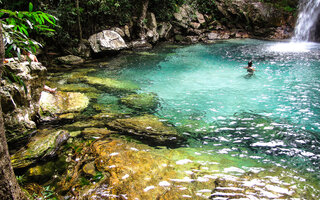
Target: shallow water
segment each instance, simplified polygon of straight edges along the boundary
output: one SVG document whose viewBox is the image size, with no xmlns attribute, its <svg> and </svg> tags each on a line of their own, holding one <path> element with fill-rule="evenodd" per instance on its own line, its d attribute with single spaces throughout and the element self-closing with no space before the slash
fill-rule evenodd
<svg viewBox="0 0 320 200">
<path fill-rule="evenodd" d="M 158 95 L 161 105 L 154 114 L 171 124 L 188 139 L 188 144 L 173 150 L 147 150 L 161 156 L 173 163 L 170 167 L 182 173 L 178 176 L 169 176 L 165 179 L 153 180 L 153 184 L 168 185 L 186 184 L 189 192 L 183 198 L 196 198 L 226 199 L 231 197 L 249 199 L 289 199 L 289 197 L 301 199 L 317 199 L 320 195 L 319 177 L 320 153 L 320 45 L 313 43 L 300 43 L 300 44 L 254 40 L 228 40 L 209 45 L 174 46 L 162 45 L 150 52 L 143 52 L 125 55 L 107 63 L 98 70 L 89 75 L 135 82 L 140 88 L 139 93 L 154 93 Z M 96 100 L 97 104 L 119 109 L 118 96 L 113 94 L 100 94 Z M 251 59 L 257 72 L 249 78 L 244 68 Z M 109 186 L 102 186 L 96 190 L 95 199 L 103 198 Z M 209 184 L 217 178 L 222 178 L 228 181 L 215 189 Z M 157 188 L 153 185 L 146 185 L 142 193 Z M 108 152 L 112 155 L 123 156 L 117 152 Z M 235 195 L 239 189 L 243 192 L 239 195 Z M 199 186 L 194 186 L 194 182 L 199 182 Z"/>
</svg>

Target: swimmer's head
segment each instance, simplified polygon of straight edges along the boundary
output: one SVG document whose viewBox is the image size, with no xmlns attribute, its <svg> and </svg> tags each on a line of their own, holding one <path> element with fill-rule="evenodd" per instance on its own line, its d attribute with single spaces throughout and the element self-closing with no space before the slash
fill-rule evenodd
<svg viewBox="0 0 320 200">
<path fill-rule="evenodd" d="M 248 67 L 249 65 L 251 68 L 252 64 L 252 61 L 249 61 L 248 63 Z"/>
</svg>

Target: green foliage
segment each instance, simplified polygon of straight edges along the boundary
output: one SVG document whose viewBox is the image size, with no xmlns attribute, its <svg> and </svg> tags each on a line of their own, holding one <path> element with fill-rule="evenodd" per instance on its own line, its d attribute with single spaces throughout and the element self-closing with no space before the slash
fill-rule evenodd
<svg viewBox="0 0 320 200">
<path fill-rule="evenodd" d="M 12 84 L 12 83 L 16 83 L 20 85 L 21 86 L 23 86 L 26 96 L 28 92 L 27 89 L 27 88 L 25 84 L 21 78 L 14 73 L 9 70 L 6 66 L 3 66 L 3 75 L 2 73 L 3 78 L 7 80 L 8 82 Z"/>
<path fill-rule="evenodd" d="M 104 178 L 104 176 L 102 172 L 97 172 L 96 175 L 91 179 L 96 182 L 97 182 Z"/>
<path fill-rule="evenodd" d="M 43 192 L 42 190 L 41 195 L 35 194 L 33 194 L 31 198 L 34 200 L 58 200 L 58 198 L 55 193 L 53 188 L 50 185 L 48 186 L 43 187 Z"/>
<path fill-rule="evenodd" d="M 260 0 L 260 2 L 267 3 L 271 4 L 278 8 L 287 12 L 296 12 L 297 10 L 297 6 L 299 2 L 299 0 Z"/>
<path fill-rule="evenodd" d="M 33 4 L 29 3 L 28 11 L 14 11 L 2 9 L 0 11 L 0 18 L 3 29 L 4 43 L 6 51 L 6 56 L 11 57 L 16 54 L 16 55 L 20 56 L 22 51 L 30 51 L 35 52 L 37 48 L 41 47 L 41 44 L 34 40 L 30 38 L 31 33 L 34 34 L 41 34 L 54 31 L 50 26 L 54 26 L 56 21 L 55 17 L 49 14 L 39 11 L 33 11 Z"/>
<path fill-rule="evenodd" d="M 215 13 L 215 12 L 217 9 L 215 2 L 215 0 L 199 0 L 191 1 L 193 0 L 188 0 L 188 3 L 192 6 L 196 8 L 200 13 L 207 14 L 211 14 Z"/>
<path fill-rule="evenodd" d="M 82 176 L 79 180 L 79 183 L 81 187 L 85 186 L 86 185 L 90 185 L 90 181 L 87 179 L 83 177 Z"/>
<path fill-rule="evenodd" d="M 25 175 L 20 175 L 22 176 L 16 176 L 16 178 L 18 182 L 18 183 L 20 186 L 24 185 L 25 181 L 26 183 L 26 179 Z"/>
</svg>

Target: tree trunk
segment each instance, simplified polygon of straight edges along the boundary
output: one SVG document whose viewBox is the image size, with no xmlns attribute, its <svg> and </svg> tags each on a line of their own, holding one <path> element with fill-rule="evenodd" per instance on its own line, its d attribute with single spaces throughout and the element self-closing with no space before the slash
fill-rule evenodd
<svg viewBox="0 0 320 200">
<path fill-rule="evenodd" d="M 8 150 L 8 147 L 5 134 L 4 123 L 2 114 L 2 110 L 1 103 L 0 104 L 0 199 L 11 200 L 22 200 L 26 199 L 26 198 L 23 193 L 18 184 L 12 167 L 10 158 Z M 1 80 L 3 68 L 4 58 L 4 46 L 2 32 L 2 25 L 0 20 L 0 80 Z"/>
<path fill-rule="evenodd" d="M 80 15 L 79 0 L 76 0 L 76 4 L 77 16 L 78 29 L 79 33 L 79 40 L 81 44 L 82 41 L 82 37 L 83 39 L 82 32 L 81 22 Z"/>
<path fill-rule="evenodd" d="M 142 4 L 142 10 L 141 15 L 139 19 L 140 37 L 141 40 L 145 39 L 146 35 L 145 30 L 145 22 L 144 22 L 147 15 L 148 6 L 149 4 L 149 0 L 144 0 Z"/>
</svg>

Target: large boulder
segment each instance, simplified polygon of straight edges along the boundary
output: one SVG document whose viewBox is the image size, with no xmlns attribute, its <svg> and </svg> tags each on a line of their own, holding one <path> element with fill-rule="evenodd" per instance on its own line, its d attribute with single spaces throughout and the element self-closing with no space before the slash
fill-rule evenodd
<svg viewBox="0 0 320 200">
<path fill-rule="evenodd" d="M 80 112 L 86 108 L 88 108 L 87 107 L 89 103 L 89 98 L 85 95 L 81 93 L 77 92 L 57 92 L 53 94 L 48 92 L 43 91 L 41 94 L 40 103 L 41 113 L 43 114 L 47 114 L 53 115 L 66 113 L 75 112 Z"/>
<path fill-rule="evenodd" d="M 98 53 L 106 51 L 116 51 L 127 48 L 127 46 L 125 42 L 121 36 L 116 32 L 111 30 L 105 30 L 101 32 L 100 32 L 89 37 L 89 42 L 92 49 L 95 53 Z"/>
<path fill-rule="evenodd" d="M 137 136 L 142 137 L 142 139 L 152 139 L 152 143 L 157 144 L 165 144 L 167 145 L 180 143 L 182 139 L 178 133 L 174 128 L 164 124 L 160 119 L 152 115 L 146 115 L 124 119 L 118 119 L 108 123 L 108 126 L 119 131 Z"/>
<path fill-rule="evenodd" d="M 60 147 L 69 137 L 70 136 L 68 132 L 64 130 L 60 130 L 52 132 L 49 130 L 44 130 L 43 132 L 32 138 L 31 142 L 30 142 L 23 148 L 18 151 L 18 152 L 11 156 L 11 160 L 13 168 L 23 168 L 28 166 L 34 163 L 39 159 L 43 159 L 47 157 L 51 157 L 54 156 L 59 149 Z"/>
<path fill-rule="evenodd" d="M 26 134 L 29 130 L 37 128 L 35 121 L 39 108 L 39 103 L 40 95 L 43 89 L 47 70 L 41 63 L 37 62 L 22 62 L 14 61 L 9 63 L 5 64 L 5 71 L 7 71 L 17 75 L 23 82 L 23 85 L 16 83 L 11 83 L 5 79 L 1 80 L 0 96 L 1 100 L 1 105 L 5 124 L 7 140 L 8 140 L 9 144 L 14 143 Z"/>
</svg>

